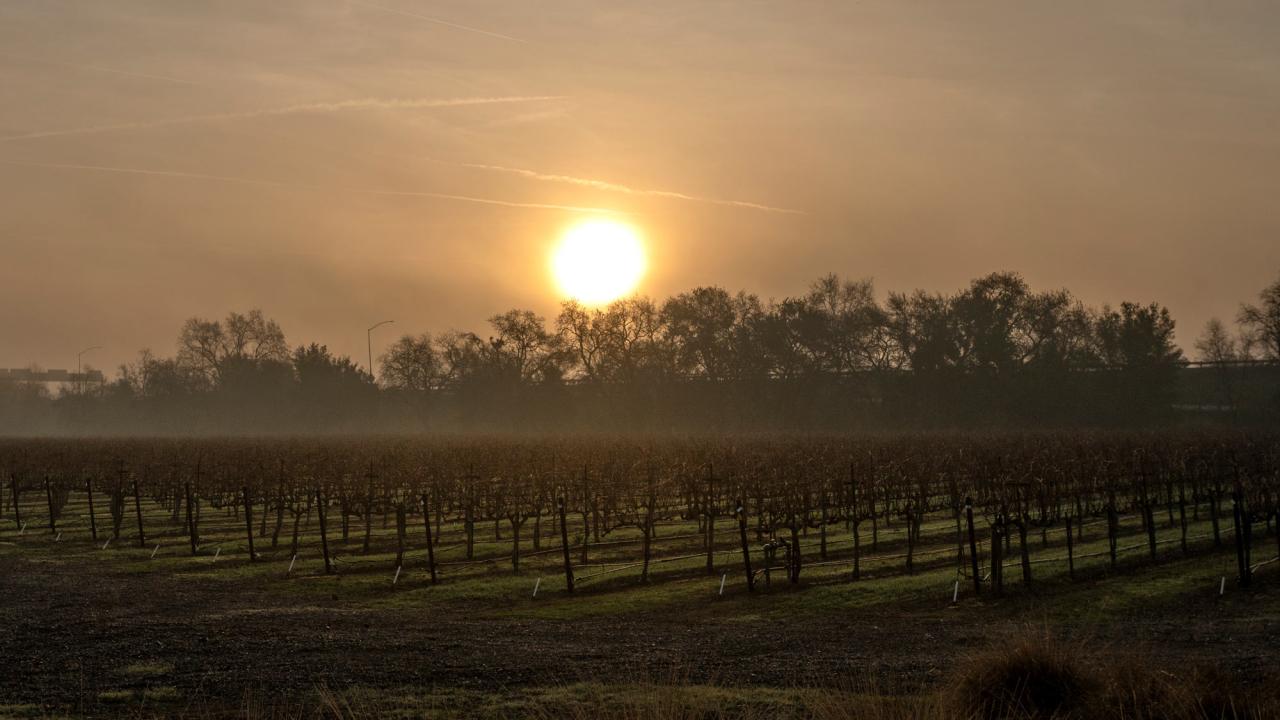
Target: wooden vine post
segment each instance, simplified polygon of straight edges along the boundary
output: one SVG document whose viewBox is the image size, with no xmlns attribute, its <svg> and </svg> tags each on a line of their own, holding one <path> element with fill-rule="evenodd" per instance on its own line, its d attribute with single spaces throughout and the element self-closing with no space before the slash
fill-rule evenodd
<svg viewBox="0 0 1280 720">
<path fill-rule="evenodd" d="M 1248 520 L 1243 505 L 1243 499 L 1241 490 L 1237 489 L 1233 492 L 1232 499 L 1234 530 L 1234 534 L 1239 575 L 1238 576 L 1239 587 L 1248 588 L 1251 583 L 1251 572 L 1247 555 L 1246 542 L 1246 534 L 1243 525 Z"/>
<path fill-rule="evenodd" d="M 1069 579 L 1075 580 L 1074 555 L 1074 544 L 1072 530 L 1072 519 L 1069 515 L 1066 519 L 1066 538 L 1068 558 Z"/>
<path fill-rule="evenodd" d="M 852 579 L 856 581 L 860 579 L 860 562 L 861 558 L 860 535 L 860 526 L 861 518 L 859 513 L 858 494 L 858 488 L 854 463 L 850 462 L 850 505 L 851 527 L 853 546 L 853 556 Z"/>
<path fill-rule="evenodd" d="M 1002 595 L 1003 591 L 1003 520 L 1002 516 L 997 516 L 996 521 L 992 526 L 991 553 L 991 578 L 994 589 L 997 596 Z"/>
<path fill-rule="evenodd" d="M 424 491 L 421 496 L 421 500 L 423 511 L 424 526 L 426 533 L 426 539 L 428 562 L 428 566 L 431 584 L 437 583 L 437 575 L 434 554 L 434 545 L 428 501 L 428 494 Z"/>
<path fill-rule="evenodd" d="M 1117 565 L 1118 519 L 1115 507 L 1114 493 L 1109 500 L 1107 507 L 1108 545 L 1110 568 L 1114 571 Z"/>
<path fill-rule="evenodd" d="M 1220 487 L 1220 476 L 1216 468 L 1210 471 L 1213 475 L 1212 480 L 1213 484 L 1210 490 L 1209 503 L 1213 537 L 1213 544 L 1215 549 L 1221 547 L 1220 519 L 1220 507 L 1219 498 L 1221 490 Z"/>
<path fill-rule="evenodd" d="M 828 513 L 828 496 L 825 486 L 820 491 L 820 515 L 819 538 L 820 547 L 819 552 L 819 558 L 824 561 L 827 560 L 827 535 Z"/>
<path fill-rule="evenodd" d="M 914 509 L 912 506 L 912 501 L 908 501 L 904 514 L 906 525 L 905 532 L 906 530 L 907 550 L 905 560 L 906 571 L 908 575 L 914 574 L 914 557 L 916 536 L 915 533 Z"/>
<path fill-rule="evenodd" d="M 1030 585 L 1032 581 L 1032 577 L 1028 544 L 1027 539 L 1027 517 L 1024 515 L 1017 524 L 1018 532 L 1022 575 L 1024 584 Z"/>
<path fill-rule="evenodd" d="M 45 479 L 45 485 L 49 517 L 49 529 L 51 534 L 56 533 L 56 516 L 51 485 L 47 476 Z"/>
<path fill-rule="evenodd" d="M 332 569 L 327 538 L 327 532 L 325 506 L 325 502 L 320 489 L 317 487 L 315 491 L 317 513 L 319 524 L 325 570 L 326 575 L 332 574 Z"/>
<path fill-rule="evenodd" d="M 135 503 L 135 512 L 138 534 L 138 542 L 140 548 L 146 548 L 146 542 L 141 504 L 140 487 L 136 476 L 133 481 L 133 492 Z"/>
<path fill-rule="evenodd" d="M 370 548 L 372 527 L 372 520 L 374 501 L 374 486 L 377 478 L 372 460 L 370 462 L 368 472 L 366 476 L 367 482 L 367 487 L 365 504 L 364 509 L 364 534 L 362 550 L 362 554 L 366 555 L 370 552 Z"/>
<path fill-rule="evenodd" d="M 714 490 L 715 481 L 713 465 L 709 463 L 707 467 L 707 491 L 705 513 L 706 526 L 705 531 L 706 567 L 707 574 L 715 575 L 714 560 L 715 526 L 716 516 L 716 506 Z"/>
<path fill-rule="evenodd" d="M 397 534 L 397 553 L 395 567 L 398 569 L 402 567 L 405 547 L 406 521 L 406 517 L 405 508 L 403 503 L 397 503 L 395 507 L 396 512 Z"/>
<path fill-rule="evenodd" d="M 11 474 L 11 489 L 15 519 L 15 523 L 20 526 L 22 525 L 20 510 L 20 506 L 19 502 L 20 496 L 16 474 Z"/>
<path fill-rule="evenodd" d="M 1180 535 L 1180 544 L 1182 553 L 1184 556 L 1189 554 L 1187 540 L 1187 528 L 1186 505 L 1185 488 L 1180 482 L 1179 487 L 1179 497 L 1178 501 L 1179 511 Z"/>
<path fill-rule="evenodd" d="M 1280 557 L 1280 503 L 1277 503 L 1274 514 L 1274 519 L 1276 531 L 1277 549 L 1277 556 Z"/>
<path fill-rule="evenodd" d="M 974 584 L 975 595 L 981 596 L 981 577 L 979 567 L 979 560 L 975 532 L 973 513 L 972 498 L 967 496 L 965 499 L 965 512 L 967 525 L 970 559 L 971 571 Z"/>
<path fill-rule="evenodd" d="M 643 563 L 641 577 L 641 582 L 648 582 L 654 526 L 654 514 L 656 503 L 656 496 L 652 474 L 652 470 L 650 470 L 649 486 L 643 527 L 643 544 L 642 548 L 643 556 Z"/>
<path fill-rule="evenodd" d="M 186 509 L 186 517 L 191 553 L 193 556 L 197 554 L 198 540 L 197 531 L 193 514 L 193 498 L 192 494 L 191 483 L 188 481 L 185 485 Z"/>
<path fill-rule="evenodd" d="M 256 562 L 257 558 L 254 547 L 253 526 L 253 520 L 252 513 L 253 507 L 252 502 L 253 498 L 247 485 L 242 488 L 244 508 L 244 514 L 246 526 L 246 534 L 250 562 Z"/>
<path fill-rule="evenodd" d="M 754 575 L 752 570 L 749 547 L 747 537 L 747 520 L 745 508 L 742 501 L 739 499 L 736 504 L 736 511 L 739 521 L 739 532 L 744 564 L 744 568 L 748 590 L 749 592 L 753 592 L 755 588 Z"/>
<path fill-rule="evenodd" d="M 91 533 L 91 539 L 96 542 L 97 538 L 96 521 L 94 510 L 92 483 L 91 478 L 86 478 L 85 482 L 86 486 L 86 491 L 88 498 L 88 505 Z"/>
<path fill-rule="evenodd" d="M 465 477 L 464 526 L 466 541 L 465 559 L 470 560 L 474 559 L 474 501 L 474 484 L 477 479 L 472 471 Z"/>
<path fill-rule="evenodd" d="M 1152 560 L 1156 559 L 1157 555 L 1157 547 L 1156 532 L 1153 514 L 1153 504 L 1148 493 L 1148 486 L 1145 475 L 1142 482 L 1142 508 L 1144 516 L 1144 521 L 1148 537 L 1149 553 Z"/>
<path fill-rule="evenodd" d="M 569 549 L 567 530 L 565 499 L 561 496 L 558 500 L 558 507 L 563 560 L 567 589 L 569 593 L 574 593 L 574 580 Z M 585 541 L 585 528 L 584 530 L 584 543 Z"/>
</svg>

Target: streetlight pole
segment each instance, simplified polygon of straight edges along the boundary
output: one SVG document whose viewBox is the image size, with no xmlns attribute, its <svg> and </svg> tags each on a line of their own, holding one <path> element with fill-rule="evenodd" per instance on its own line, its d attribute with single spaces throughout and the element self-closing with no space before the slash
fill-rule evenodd
<svg viewBox="0 0 1280 720">
<path fill-rule="evenodd" d="M 77 365 L 76 378 L 79 385 L 79 393 L 83 395 L 84 389 L 84 381 L 81 369 L 81 360 L 83 355 L 94 350 L 102 349 L 101 346 L 92 346 L 80 351 L 77 355 Z"/>
<path fill-rule="evenodd" d="M 373 330 L 384 325 L 394 323 L 394 320 L 385 320 L 375 324 L 367 329 L 367 339 L 368 361 L 368 365 L 370 376 L 376 380 L 376 375 L 374 371 L 372 356 L 371 335 Z"/>
</svg>

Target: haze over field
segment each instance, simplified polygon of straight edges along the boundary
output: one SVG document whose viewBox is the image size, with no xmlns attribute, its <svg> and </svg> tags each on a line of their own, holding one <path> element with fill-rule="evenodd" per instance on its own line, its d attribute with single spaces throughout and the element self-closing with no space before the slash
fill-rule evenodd
<svg viewBox="0 0 1280 720">
<path fill-rule="evenodd" d="M 172 354 L 175 330 L 190 315 L 219 318 L 229 309 L 262 307 L 287 330 L 291 342 L 324 341 L 335 351 L 363 359 L 366 326 L 395 317 L 397 333 L 482 325 L 485 317 L 515 306 L 554 315 L 560 297 L 546 258 L 561 231 L 596 208 L 620 213 L 646 237 L 650 263 L 637 291 L 660 298 L 708 283 L 775 297 L 798 294 L 823 272 L 875 277 L 878 290 L 957 290 L 990 270 L 1017 269 L 1036 288 L 1068 287 L 1087 303 L 1157 300 L 1171 308 L 1185 349 L 1211 315 L 1228 319 L 1280 270 L 1280 142 L 1280 7 L 1263 3 L 651 2 L 647 3 L 360 0 L 191 2 L 10 0 L 0 10 L 0 367 L 71 365 L 79 348 L 101 343 L 93 364 L 111 369 L 145 347 Z"/>
</svg>

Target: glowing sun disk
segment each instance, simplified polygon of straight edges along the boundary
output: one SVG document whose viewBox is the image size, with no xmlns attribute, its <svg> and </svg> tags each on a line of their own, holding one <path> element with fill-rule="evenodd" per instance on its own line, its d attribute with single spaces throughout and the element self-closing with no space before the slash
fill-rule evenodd
<svg viewBox="0 0 1280 720">
<path fill-rule="evenodd" d="M 563 295 L 589 305 L 604 304 L 629 294 L 641 280 L 647 268 L 646 253 L 638 232 L 627 224 L 610 220 L 589 220 L 573 225 L 563 234 L 551 258 L 551 271 Z"/>
</svg>

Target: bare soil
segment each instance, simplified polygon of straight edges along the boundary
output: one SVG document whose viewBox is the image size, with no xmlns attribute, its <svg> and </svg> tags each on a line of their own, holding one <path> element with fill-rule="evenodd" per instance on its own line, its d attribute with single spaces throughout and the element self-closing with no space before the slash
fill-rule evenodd
<svg viewBox="0 0 1280 720">
<path fill-rule="evenodd" d="M 1016 598 L 995 603 L 971 602 L 955 608 L 906 602 L 862 613 L 820 614 L 766 621 L 704 613 L 643 612 L 559 621 L 519 619 L 486 612 L 473 616 L 440 607 L 374 608 L 333 596 L 318 601 L 267 591 L 254 582 L 113 571 L 111 564 L 84 561 L 51 563 L 6 554 L 0 557 L 0 651 L 0 703 L 94 713 L 104 692 L 161 684 L 205 706 L 235 708 L 247 690 L 285 698 L 311 692 L 318 686 L 382 688 L 465 688 L 498 694 L 514 688 L 582 682 L 625 683 L 644 679 L 741 686 L 847 685 L 849 678 L 874 677 L 878 688 L 905 693 L 936 684 L 964 654 L 1035 626 L 1045 602 L 1086 602 L 1090 591 L 1083 582 L 1057 599 Z M 1073 637 L 1084 647 L 1131 651 L 1138 647 L 1156 665 L 1209 664 L 1242 678 L 1261 677 L 1277 663 L 1277 589 L 1262 582 L 1251 598 L 1224 604 L 1208 596 L 1155 604 L 1146 612 L 1084 627 L 1055 621 L 1052 632 Z M 161 669 L 155 672 L 129 671 L 139 665 Z"/>
</svg>

